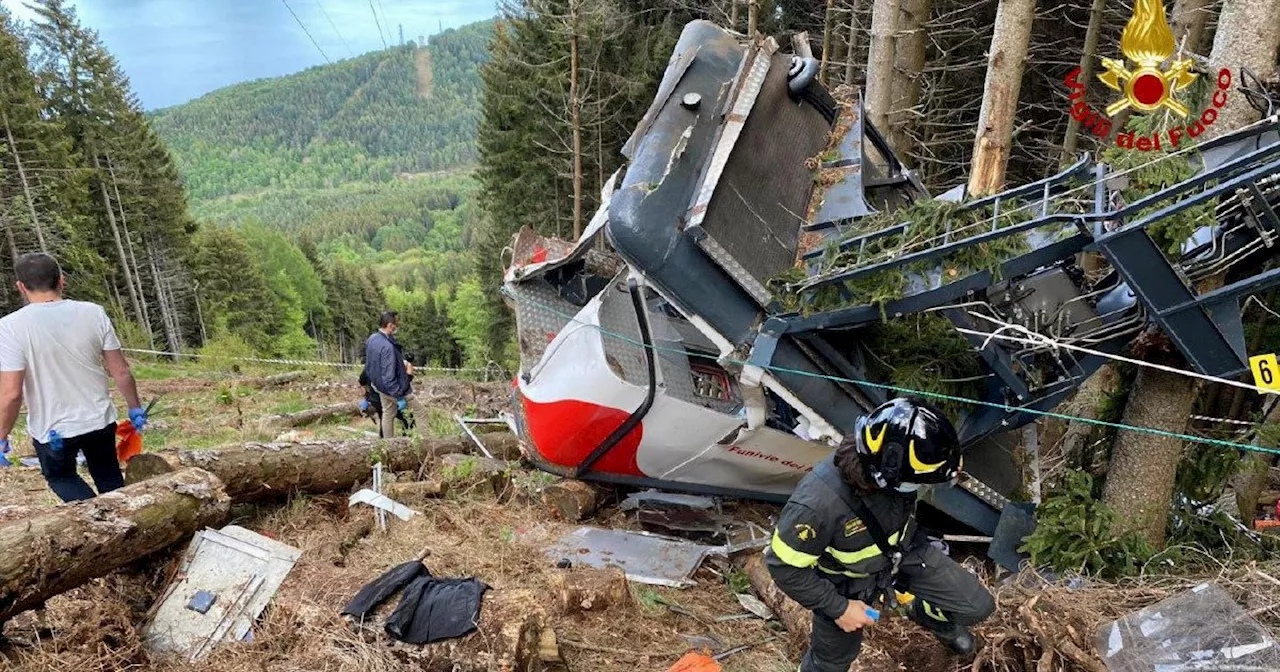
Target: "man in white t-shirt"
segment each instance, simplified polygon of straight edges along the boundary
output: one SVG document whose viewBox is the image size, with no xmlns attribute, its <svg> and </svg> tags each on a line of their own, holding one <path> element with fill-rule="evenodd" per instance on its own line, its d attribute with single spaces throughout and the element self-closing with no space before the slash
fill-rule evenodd
<svg viewBox="0 0 1280 672">
<path fill-rule="evenodd" d="M 48 254 L 33 253 L 20 256 L 14 265 L 18 288 L 28 305 L 0 319 L 0 451 L 9 452 L 9 437 L 25 396 L 27 404 L 27 430 L 33 441 L 43 474 L 52 489 L 64 502 L 93 498 L 95 493 L 76 472 L 76 455 L 82 452 L 99 494 L 123 487 L 123 478 L 115 452 L 116 411 L 109 396 L 108 377 L 112 378 L 127 402 L 130 420 L 139 431 L 146 422 L 135 381 L 106 311 L 97 304 L 63 299 L 64 278 L 56 260 Z"/>
</svg>

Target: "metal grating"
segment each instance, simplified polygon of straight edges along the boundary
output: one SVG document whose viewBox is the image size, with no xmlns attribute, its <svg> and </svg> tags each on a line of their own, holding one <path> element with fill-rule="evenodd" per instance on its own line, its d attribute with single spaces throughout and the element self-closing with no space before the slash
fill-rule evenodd
<svg viewBox="0 0 1280 672">
<path fill-rule="evenodd" d="M 795 102 L 788 94 L 787 77 L 790 55 L 774 54 L 763 85 L 711 199 L 702 227 L 710 240 L 730 257 L 757 283 L 762 285 L 794 264 L 800 235 L 815 176 L 805 165 L 806 160 L 819 154 L 827 142 L 830 124 L 820 112 L 810 105 Z"/>
<path fill-rule="evenodd" d="M 567 325 L 580 309 L 559 296 L 557 290 L 541 278 L 506 285 L 507 290 L 514 294 L 514 300 L 522 370 L 527 372 L 540 361 L 550 341 Z"/>
</svg>

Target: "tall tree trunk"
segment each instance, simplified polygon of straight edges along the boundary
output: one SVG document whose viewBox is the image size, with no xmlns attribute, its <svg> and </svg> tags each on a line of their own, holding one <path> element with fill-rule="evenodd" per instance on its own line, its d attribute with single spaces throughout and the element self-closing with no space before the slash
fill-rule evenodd
<svg viewBox="0 0 1280 672">
<path fill-rule="evenodd" d="M 1203 40 L 1205 27 L 1212 7 L 1212 0 L 1176 0 L 1172 9 L 1171 23 L 1177 48 L 1183 50 L 1183 53 L 1198 53 Z"/>
<path fill-rule="evenodd" d="M 134 313 L 135 318 L 141 320 L 143 313 L 140 307 L 140 302 L 134 282 L 134 278 L 126 256 L 120 232 L 108 192 L 105 179 L 101 169 L 101 163 L 95 152 L 91 152 L 93 165 L 99 179 L 101 199 L 109 221 L 118 255 L 120 265 L 124 272 Z"/>
<path fill-rule="evenodd" d="M 48 254 L 48 249 L 42 225 L 41 225 L 23 163 L 15 141 L 7 114 L 0 106 L 0 119 L 4 125 L 6 136 L 22 188 L 24 196 L 41 251 Z"/>
<path fill-rule="evenodd" d="M 931 7 L 931 0 L 901 0 L 895 51 L 892 98 L 888 132 L 891 144 L 901 159 L 917 155 L 913 133 L 918 117 L 916 108 L 919 103 L 922 73 L 925 66 L 927 41 L 926 27 Z"/>
<path fill-rule="evenodd" d="M 1206 130 L 1206 138 L 1218 136 L 1251 124 L 1260 118 L 1260 113 L 1246 102 L 1238 87 L 1241 70 L 1246 68 L 1263 78 L 1276 71 L 1277 51 L 1280 46 L 1280 0 L 1225 0 L 1219 19 L 1212 50 L 1209 59 L 1211 72 L 1216 74 L 1222 68 L 1230 68 L 1234 82 L 1225 106 L 1218 109 L 1218 117 L 1215 123 Z"/>
<path fill-rule="evenodd" d="M 1093 0 L 1090 12 L 1090 18 L 1086 33 L 1084 51 L 1079 64 L 1081 73 L 1078 81 L 1086 86 L 1085 92 L 1087 96 L 1088 86 L 1093 82 L 1097 55 L 1097 48 L 1106 4 L 1106 0 Z M 1069 116 L 1068 126 L 1064 140 L 1061 162 L 1065 165 L 1074 161 L 1077 150 L 1079 134 L 1081 123 L 1075 116 Z"/>
<path fill-rule="evenodd" d="M 1111 393 L 1119 381 L 1119 377 L 1112 365 L 1104 365 L 1082 383 L 1065 410 L 1069 414 L 1083 419 L 1096 420 L 1103 402 Z M 1092 435 L 1095 425 L 1082 421 L 1071 421 L 1061 439 L 1062 453 L 1068 464 L 1082 464 L 1089 437 Z"/>
<path fill-rule="evenodd" d="M 989 56 L 977 135 L 975 139 L 968 191 L 970 196 L 983 196 L 999 191 L 1004 184 L 1022 78 L 1036 5 L 1035 0 L 1001 0 L 997 10 Z"/>
<path fill-rule="evenodd" d="M 730 24 L 729 27 L 732 31 L 737 29 L 739 0 L 730 0 L 730 15 L 729 20 Z"/>
<path fill-rule="evenodd" d="M 200 331 L 201 341 L 202 346 L 208 342 L 206 327 L 203 317 L 199 294 L 199 285 L 197 281 L 193 281 L 194 301 L 196 308 Z M 340 353 L 343 349 L 342 340 L 342 333 L 338 332 Z"/>
<path fill-rule="evenodd" d="M 890 113 L 893 97 L 895 46 L 898 20 L 900 11 L 899 0 L 874 0 L 866 74 L 865 90 L 867 119 L 883 134 L 889 133 L 888 117 Z"/>
<path fill-rule="evenodd" d="M 578 0 L 570 0 L 570 104 L 573 162 L 573 228 L 575 241 L 581 237 L 582 228 L 583 173 L 582 168 L 581 122 L 579 87 L 579 4 Z"/>
<path fill-rule="evenodd" d="M 820 64 L 819 77 L 820 82 L 825 86 L 828 84 L 828 77 L 827 73 L 829 64 L 832 60 L 833 34 L 834 30 L 835 0 L 827 0 L 824 18 L 823 37 L 822 56 Z"/>
<path fill-rule="evenodd" d="M 748 35 L 752 40 L 757 36 L 758 26 L 759 0 L 748 0 Z"/>
<path fill-rule="evenodd" d="M 132 266 L 132 275 L 137 287 L 137 293 L 141 300 L 141 322 L 151 348 L 155 347 L 154 331 L 151 325 L 143 278 L 136 258 L 134 246 L 127 222 L 127 218 L 118 187 L 118 182 L 114 169 L 114 163 L 109 153 L 106 153 L 106 164 L 111 180 L 116 205 L 119 210 L 120 221 L 123 237 L 127 247 L 129 260 Z"/>
<path fill-rule="evenodd" d="M 844 84 L 852 86 L 855 79 L 855 68 L 859 44 L 860 33 L 859 16 L 862 0 L 852 0 L 849 12 L 850 14 L 848 25 L 848 45 L 845 64 L 845 73 Z"/>
<path fill-rule="evenodd" d="M 1137 532 L 1155 548 L 1163 548 L 1174 481 L 1184 444 L 1181 439 L 1122 430 L 1118 433 L 1107 475 L 1103 499 L 1118 515 L 1116 533 Z M 1179 433 L 1185 428 L 1195 400 L 1195 386 L 1181 375 L 1143 366 L 1138 372 L 1121 423 L 1131 426 L 1156 428 Z"/>
<path fill-rule="evenodd" d="M 162 321 L 166 333 L 169 349 L 174 355 L 175 362 L 180 351 L 179 329 L 173 317 L 166 284 L 163 280 L 156 263 L 156 254 L 150 241 L 144 237 L 150 269 L 158 298 Z"/>
</svg>

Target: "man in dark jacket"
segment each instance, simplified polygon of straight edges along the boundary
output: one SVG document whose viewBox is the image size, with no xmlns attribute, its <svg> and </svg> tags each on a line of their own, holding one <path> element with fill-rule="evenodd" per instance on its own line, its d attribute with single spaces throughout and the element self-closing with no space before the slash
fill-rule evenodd
<svg viewBox="0 0 1280 672">
<path fill-rule="evenodd" d="M 955 428 L 941 413 L 915 399 L 894 399 L 859 420 L 854 434 L 800 482 L 782 512 L 764 560 L 775 582 L 784 593 L 814 613 L 810 647 L 801 664 L 800 672 L 846 672 L 860 650 L 863 627 L 873 624 L 879 615 L 872 609 L 901 604 L 913 619 L 959 655 L 973 654 L 977 643 L 967 627 L 986 619 L 994 609 L 994 599 L 977 578 L 928 542 L 916 527 L 914 517 L 918 488 L 955 481 L 963 465 Z"/>
<path fill-rule="evenodd" d="M 383 438 L 394 437 L 395 417 L 409 406 L 417 417 L 426 418 L 428 411 L 412 393 L 411 380 L 401 347 L 394 337 L 398 327 L 398 313 L 387 310 L 380 315 L 379 330 L 373 333 L 366 341 L 365 373 L 372 386 L 378 393 L 382 409 L 381 420 L 381 434 Z"/>
</svg>

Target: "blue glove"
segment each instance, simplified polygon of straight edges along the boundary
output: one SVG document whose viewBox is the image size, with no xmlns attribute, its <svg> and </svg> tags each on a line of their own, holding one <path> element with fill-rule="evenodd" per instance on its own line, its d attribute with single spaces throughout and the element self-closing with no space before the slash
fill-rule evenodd
<svg viewBox="0 0 1280 672">
<path fill-rule="evenodd" d="M 147 414 L 144 408 L 139 407 L 128 409 L 128 415 L 131 422 L 136 430 L 141 431 L 147 422 Z"/>
<path fill-rule="evenodd" d="M 7 439 L 0 439 L 0 468 L 11 466 L 11 462 L 8 460 L 7 456 L 11 451 L 10 441 Z"/>
<path fill-rule="evenodd" d="M 404 398 L 398 398 L 397 401 L 397 407 L 398 411 L 404 411 L 406 407 L 407 403 Z"/>
<path fill-rule="evenodd" d="M 874 621 L 878 621 L 880 616 L 880 612 L 876 609 L 868 608 L 865 613 L 870 618 Z"/>
<path fill-rule="evenodd" d="M 53 452 L 61 451 L 63 447 L 63 440 L 59 433 L 55 430 L 50 430 L 48 435 L 49 439 L 47 444 Z"/>
<path fill-rule="evenodd" d="M 361 399 L 359 402 L 359 408 L 361 412 L 366 412 L 369 407 L 369 403 L 368 399 Z"/>
</svg>

